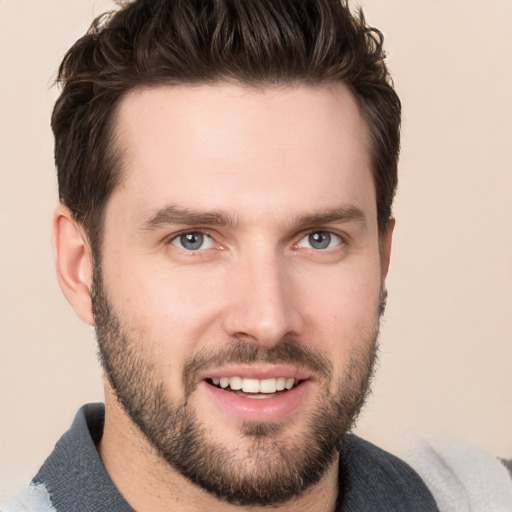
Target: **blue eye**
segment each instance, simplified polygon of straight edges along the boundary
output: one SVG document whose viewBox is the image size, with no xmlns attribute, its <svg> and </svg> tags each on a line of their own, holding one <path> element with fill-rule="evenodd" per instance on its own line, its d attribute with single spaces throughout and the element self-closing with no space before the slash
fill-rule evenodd
<svg viewBox="0 0 512 512">
<path fill-rule="evenodd" d="M 302 239 L 300 241 L 297 246 L 300 247 L 313 248 L 311 249 L 321 250 L 330 248 L 334 247 L 338 245 L 342 242 L 341 238 L 337 235 L 333 233 L 326 231 L 318 231 L 310 233 Z"/>
<path fill-rule="evenodd" d="M 213 247 L 214 245 L 213 239 L 209 236 L 203 233 L 199 232 L 189 232 L 178 235 L 171 240 L 171 244 L 184 250 L 191 251 L 195 251 L 208 249 Z"/>
</svg>

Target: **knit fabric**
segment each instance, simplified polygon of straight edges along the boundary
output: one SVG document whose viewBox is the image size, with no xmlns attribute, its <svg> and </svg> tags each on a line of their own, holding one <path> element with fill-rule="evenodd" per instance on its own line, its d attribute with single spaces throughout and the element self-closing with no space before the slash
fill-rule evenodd
<svg viewBox="0 0 512 512">
<path fill-rule="evenodd" d="M 99 456 L 96 446 L 102 435 L 104 420 L 104 409 L 103 404 L 89 404 L 84 406 L 79 410 L 69 431 L 64 434 L 56 445 L 54 450 L 34 478 L 34 483 L 44 485 L 48 491 L 53 505 L 57 512 L 133 512 L 110 478 Z"/>
<path fill-rule="evenodd" d="M 416 472 L 403 461 L 370 443 L 355 436 L 350 435 L 345 437 L 340 455 L 340 505 L 337 512 L 398 512 L 435 511 L 439 510 L 430 491 Z"/>
<path fill-rule="evenodd" d="M 441 512 L 512 512 L 512 476 L 507 470 L 506 461 L 502 461 L 480 449 L 464 441 L 436 436 L 427 441 L 419 439 L 411 446 L 407 460 L 421 476 L 433 494 Z"/>
<path fill-rule="evenodd" d="M 45 486 L 40 484 L 31 484 L 25 488 L 17 495 L 10 498 L 7 503 L 0 503 L 0 512 L 56 512 L 54 507 L 52 506 L 48 492 Z"/>
</svg>

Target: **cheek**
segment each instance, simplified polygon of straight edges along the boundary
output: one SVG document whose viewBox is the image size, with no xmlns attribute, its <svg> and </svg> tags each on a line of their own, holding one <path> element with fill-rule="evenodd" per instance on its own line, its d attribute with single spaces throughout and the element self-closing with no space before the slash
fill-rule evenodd
<svg viewBox="0 0 512 512">
<path fill-rule="evenodd" d="M 339 268 L 337 272 L 331 272 L 323 277 L 318 275 L 313 279 L 305 281 L 302 295 L 308 299 L 304 303 L 303 313 L 308 329 L 307 338 L 313 340 L 328 352 L 334 364 L 344 366 L 347 360 L 354 351 L 363 344 L 367 344 L 373 337 L 380 305 L 381 285 L 381 273 L 379 264 L 367 264 L 357 268 L 353 267 Z"/>
<path fill-rule="evenodd" d="M 143 321 L 147 318 L 160 318 L 164 324 L 180 320 L 187 324 L 187 318 L 194 316 L 196 310 L 205 308 L 211 300 L 215 290 L 216 281 L 208 270 L 198 265 L 181 266 L 174 263 L 164 255 L 143 255 L 116 260 L 115 264 L 110 265 L 109 282 L 108 292 L 124 310 L 128 314 L 133 315 L 134 319 L 139 318 Z"/>
<path fill-rule="evenodd" d="M 208 280 L 194 271 L 176 272 L 159 265 L 143 266 L 135 264 L 123 266 L 119 264 L 117 268 L 113 267 L 108 280 L 105 278 L 108 296 L 130 337 L 144 344 L 144 351 L 148 359 L 152 360 L 162 379 L 168 381 L 170 385 L 179 385 L 183 366 L 186 360 L 197 348 L 200 344 L 212 339 L 211 333 L 216 311 L 214 280 Z"/>
</svg>

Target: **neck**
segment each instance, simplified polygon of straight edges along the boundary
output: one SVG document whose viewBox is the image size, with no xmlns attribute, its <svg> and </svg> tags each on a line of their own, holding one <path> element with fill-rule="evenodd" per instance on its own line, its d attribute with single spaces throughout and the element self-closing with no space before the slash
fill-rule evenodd
<svg viewBox="0 0 512 512">
<path fill-rule="evenodd" d="M 206 492 L 176 471 L 173 467 L 163 460 L 154 448 L 126 414 L 110 387 L 106 384 L 105 409 L 105 423 L 103 436 L 98 446 L 100 456 L 112 480 L 120 492 L 133 509 L 139 512 L 162 512 L 175 509 L 185 512 L 201 511 L 208 510 L 212 512 L 235 512 L 245 510 L 256 512 L 270 509 L 274 512 L 334 511 L 338 492 L 338 457 L 323 476 L 319 483 L 309 489 L 302 495 L 277 507 L 241 506 L 227 503 Z"/>
</svg>

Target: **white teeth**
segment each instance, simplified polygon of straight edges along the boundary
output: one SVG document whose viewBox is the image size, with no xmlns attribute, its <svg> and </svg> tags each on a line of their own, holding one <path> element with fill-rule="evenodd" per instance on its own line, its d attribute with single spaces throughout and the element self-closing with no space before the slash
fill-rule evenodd
<svg viewBox="0 0 512 512">
<path fill-rule="evenodd" d="M 219 386 L 223 389 L 225 389 L 229 386 L 232 391 L 242 391 L 245 393 L 249 393 L 272 394 L 280 391 L 293 389 L 297 379 L 284 377 L 264 379 L 243 378 L 238 376 L 232 377 L 212 378 L 212 382 L 215 386 Z"/>
<path fill-rule="evenodd" d="M 234 390 L 241 390 L 243 386 L 243 379 L 240 377 L 231 377 L 229 380 L 231 389 Z"/>
<path fill-rule="evenodd" d="M 247 393 L 249 392 L 254 393 L 258 393 L 259 391 L 260 381 L 257 379 L 253 379 L 245 378 L 243 379 L 242 380 L 242 390 Z"/>
<path fill-rule="evenodd" d="M 275 393 L 276 391 L 276 380 L 275 378 L 271 378 L 269 379 L 265 379 L 260 381 L 259 384 L 259 392 L 262 393 Z"/>
</svg>

